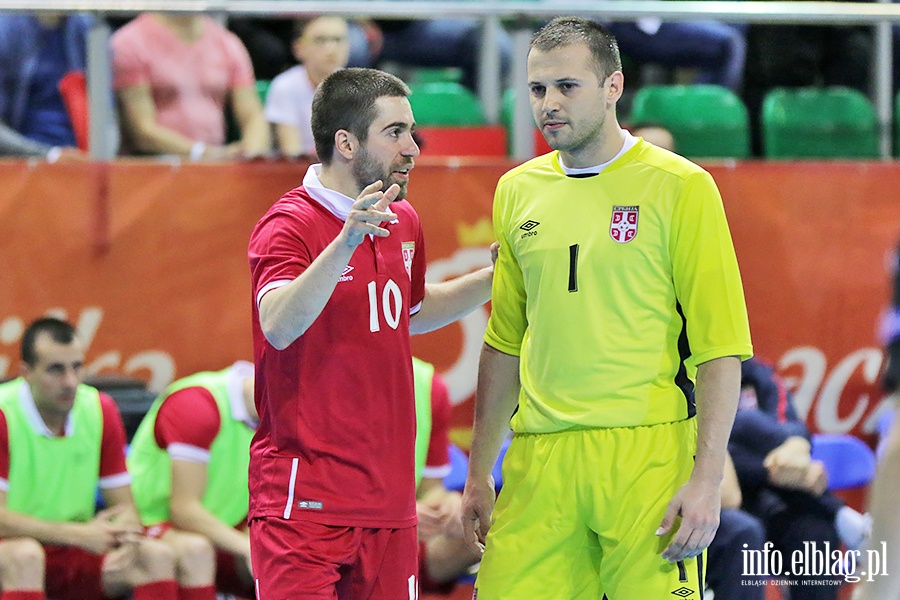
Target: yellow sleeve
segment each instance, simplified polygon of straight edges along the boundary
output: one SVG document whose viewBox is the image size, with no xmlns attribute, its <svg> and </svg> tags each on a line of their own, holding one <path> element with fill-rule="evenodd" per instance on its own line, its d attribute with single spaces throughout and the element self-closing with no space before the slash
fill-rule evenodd
<svg viewBox="0 0 900 600">
<path fill-rule="evenodd" d="M 747 313 L 738 265 L 720 194 L 711 176 L 704 170 L 687 176 L 674 210 L 670 243 L 676 297 L 686 322 L 692 366 L 725 356 L 739 356 L 743 361 L 753 355 Z"/>
<path fill-rule="evenodd" d="M 491 314 L 484 338 L 487 344 L 504 353 L 516 356 L 520 354 L 523 337 L 527 328 L 526 305 L 526 296 L 522 271 L 514 254 L 509 231 L 508 209 L 510 204 L 510 184 L 504 185 L 502 180 L 496 189 L 493 207 L 493 221 L 495 236 L 500 245 L 499 254 L 495 266 L 492 285 Z"/>
</svg>

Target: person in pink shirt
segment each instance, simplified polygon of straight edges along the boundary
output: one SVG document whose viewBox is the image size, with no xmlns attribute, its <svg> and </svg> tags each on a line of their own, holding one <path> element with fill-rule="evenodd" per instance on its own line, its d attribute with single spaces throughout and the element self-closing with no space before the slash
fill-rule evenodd
<svg viewBox="0 0 900 600">
<path fill-rule="evenodd" d="M 195 160 L 253 157 L 267 153 L 270 147 L 269 131 L 255 87 L 254 74 L 248 53 L 238 38 L 208 16 L 198 14 L 182 15 L 158 13 L 147 13 L 139 16 L 115 32 L 112 38 L 114 87 L 121 110 L 124 142 L 132 152 L 140 154 L 175 154 Z M 240 132 L 240 141 L 226 144 L 226 105 L 232 110 Z"/>
</svg>

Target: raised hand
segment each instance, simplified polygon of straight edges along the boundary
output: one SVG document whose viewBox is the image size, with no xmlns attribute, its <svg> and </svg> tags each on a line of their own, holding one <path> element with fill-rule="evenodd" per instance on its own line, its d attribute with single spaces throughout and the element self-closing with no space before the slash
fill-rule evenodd
<svg viewBox="0 0 900 600">
<path fill-rule="evenodd" d="M 386 237 L 390 234 L 388 230 L 379 226 L 385 221 L 389 222 L 396 219 L 396 214 L 389 211 L 389 206 L 396 198 L 400 191 L 400 187 L 394 183 L 385 192 L 380 191 L 383 185 L 382 181 L 376 181 L 363 189 L 352 206 L 341 234 L 348 246 L 353 247 L 358 246 L 368 234 L 380 237 Z"/>
</svg>

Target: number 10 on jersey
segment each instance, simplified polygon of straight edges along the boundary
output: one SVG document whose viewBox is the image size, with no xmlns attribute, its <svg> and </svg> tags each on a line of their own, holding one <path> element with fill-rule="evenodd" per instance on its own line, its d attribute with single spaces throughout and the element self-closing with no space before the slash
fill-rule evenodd
<svg viewBox="0 0 900 600">
<path fill-rule="evenodd" d="M 390 278 L 386 283 L 380 295 L 380 303 L 375 280 L 367 284 L 369 307 L 370 332 L 377 332 L 381 330 L 381 320 L 380 313 L 383 314 L 385 323 L 392 329 L 398 329 L 402 307 L 402 296 L 400 287 Z M 379 303 L 381 308 L 379 312 Z"/>
</svg>

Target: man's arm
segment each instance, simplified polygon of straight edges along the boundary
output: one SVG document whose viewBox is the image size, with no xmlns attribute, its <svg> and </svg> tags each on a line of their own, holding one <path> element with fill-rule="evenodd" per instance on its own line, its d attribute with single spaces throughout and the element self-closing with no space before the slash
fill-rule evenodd
<svg viewBox="0 0 900 600">
<path fill-rule="evenodd" d="M 491 266 L 473 272 L 450 281 L 425 285 L 425 295 L 420 310 L 410 318 L 410 334 L 426 333 L 440 328 L 461 318 L 490 299 L 494 268 L 499 252 L 499 244 L 495 242 L 490 245 Z"/>
<path fill-rule="evenodd" d="M 740 508 L 743 498 L 734 464 L 730 454 L 726 452 L 725 459 L 722 483 L 720 487 L 721 497 L 721 505 L 723 509 L 727 508 L 736 509 Z"/>
<path fill-rule="evenodd" d="M 79 547 L 93 553 L 104 554 L 119 545 L 122 536 L 137 533 L 133 526 L 113 523 L 119 515 L 120 509 L 109 509 L 98 514 L 94 520 L 84 523 L 72 523 L 47 521 L 7 509 L 7 493 L 0 490 L 0 538 L 25 537 L 32 538 L 44 544 Z"/>
<path fill-rule="evenodd" d="M 301 152 L 301 138 L 296 126 L 288 124 L 276 123 L 274 125 L 277 148 L 283 156 L 292 157 L 300 156 Z"/>
<path fill-rule="evenodd" d="M 357 247 L 368 233 L 382 238 L 389 235 L 389 231 L 379 226 L 383 222 L 392 220 L 397 217 L 389 211 L 389 205 L 399 192 L 399 186 L 393 185 L 384 192 L 380 192 L 381 181 L 369 185 L 360 194 L 351 209 L 341 232 L 298 277 L 286 285 L 270 290 L 259 301 L 260 326 L 268 342 L 278 350 L 283 350 L 303 334 L 321 313 L 333 292 L 338 280 Z"/>
<path fill-rule="evenodd" d="M 490 300 L 493 266 L 490 266 L 446 282 L 426 284 L 424 298 L 421 308 L 410 320 L 410 333 L 415 334 L 425 333 L 438 329 L 459 319 Z"/>
<path fill-rule="evenodd" d="M 30 156 L 47 157 L 52 147 L 50 145 L 35 141 L 22 135 L 4 123 L 0 121 L 0 155 L 5 156 Z"/>
<path fill-rule="evenodd" d="M 520 385 L 519 378 L 519 357 L 503 353 L 486 344 L 482 348 L 479 366 L 472 445 L 469 460 L 469 466 L 463 499 L 463 528 L 466 541 L 473 547 L 483 547 L 490 524 L 495 498 L 494 482 L 491 473 L 509 426 L 509 421 L 518 403 Z"/>
<path fill-rule="evenodd" d="M 120 89 L 117 95 L 121 109 L 125 132 L 139 152 L 150 154 L 176 154 L 189 157 L 196 141 L 162 125 L 157 120 L 155 107 L 149 86 L 145 84 Z"/>
<path fill-rule="evenodd" d="M 698 366 L 696 392 L 698 427 L 698 437 L 694 468 L 688 481 L 678 491 L 670 502 L 656 535 L 666 535 L 672 528 L 678 515 L 682 517 L 681 523 L 672 540 L 662 554 L 665 559 L 674 562 L 699 555 L 711 542 L 718 527 L 721 502 L 720 486 L 722 481 L 729 434 L 735 415 L 740 392 L 741 369 L 738 357 L 723 357 L 711 360 Z"/>
<path fill-rule="evenodd" d="M 270 126 L 265 117 L 256 89 L 252 86 L 240 87 L 231 91 L 232 108 L 241 134 L 240 146 L 245 157 L 254 157 L 266 154 L 271 148 Z"/>
<path fill-rule="evenodd" d="M 172 479 L 170 513 L 172 521 L 176 528 L 201 534 L 210 540 L 216 547 L 244 560 L 249 567 L 250 561 L 250 548 L 249 535 L 219 520 L 202 505 L 202 499 L 205 494 L 208 480 L 208 464 L 175 459 L 171 461 Z"/>
</svg>

